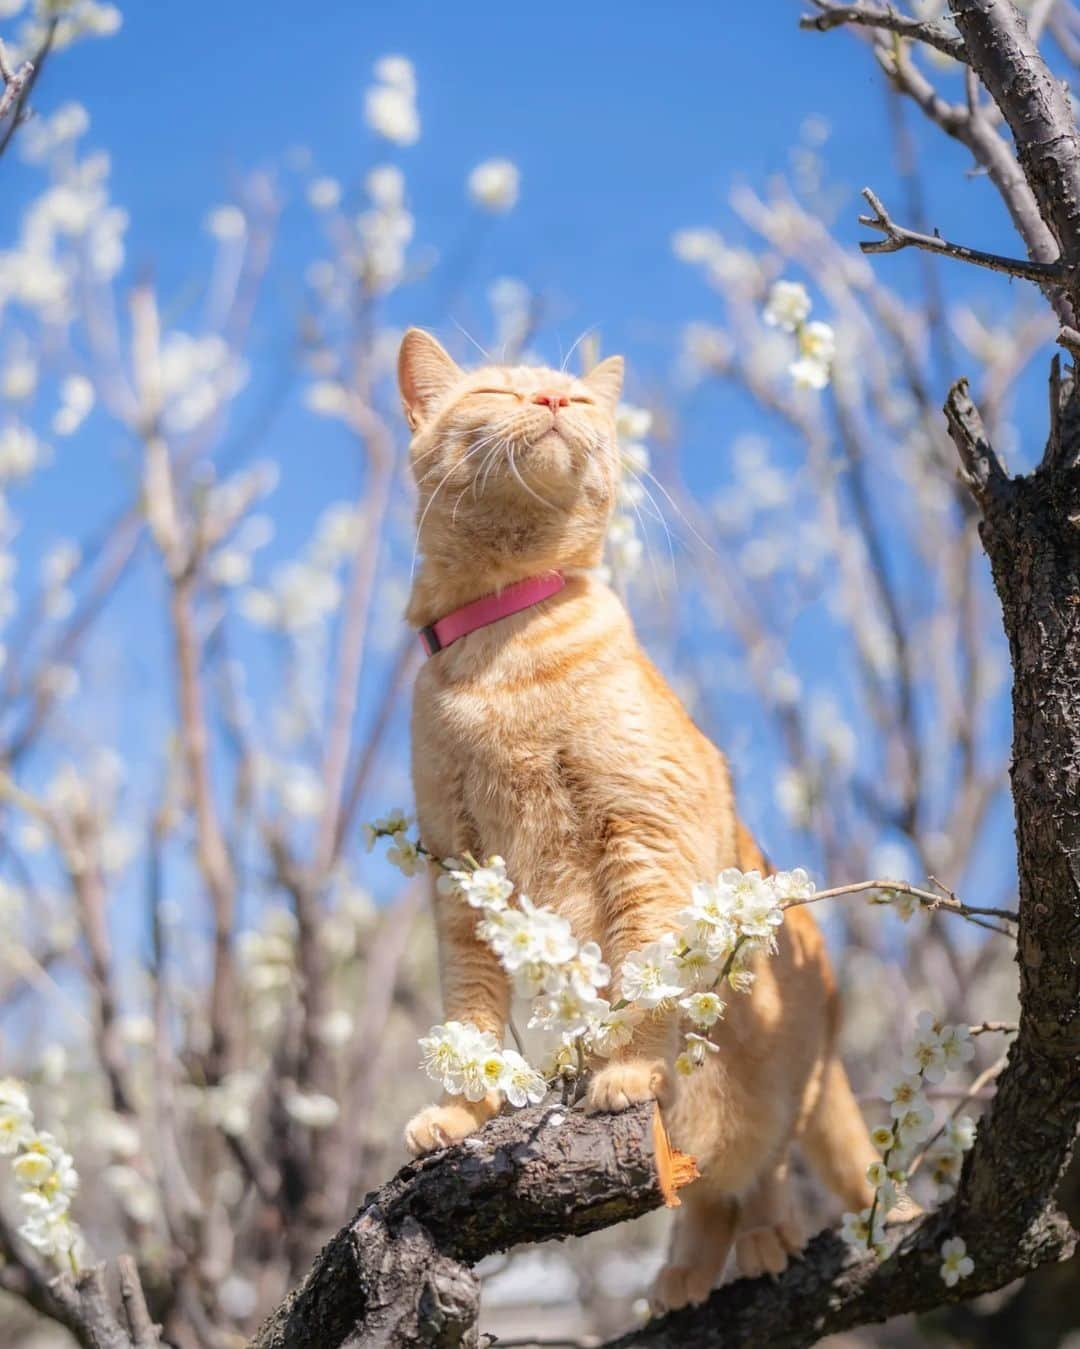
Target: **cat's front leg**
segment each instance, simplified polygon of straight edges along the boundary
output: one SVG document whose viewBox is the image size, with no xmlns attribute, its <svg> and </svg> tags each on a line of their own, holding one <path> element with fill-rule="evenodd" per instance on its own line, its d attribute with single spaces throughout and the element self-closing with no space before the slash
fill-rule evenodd
<svg viewBox="0 0 1080 1349">
<path fill-rule="evenodd" d="M 606 1064 L 595 1072 L 588 1087 L 587 1108 L 592 1112 L 625 1110 L 637 1102 L 655 1098 L 663 1105 L 669 1104 L 674 1090 L 670 1066 L 677 1019 L 670 1007 L 647 1011 L 628 1044 L 615 1052 Z M 671 915 L 679 902 L 666 884 L 658 889 L 655 882 L 643 886 L 627 883 L 619 886 L 617 895 L 606 906 L 604 954 L 613 971 L 610 997 L 613 1004 L 625 995 L 622 985 L 622 966 L 628 956 L 648 946 L 672 926 Z"/>
<path fill-rule="evenodd" d="M 480 1129 L 500 1109 L 501 1099 L 498 1093 L 489 1093 L 478 1102 L 470 1102 L 463 1096 L 444 1094 L 440 1103 L 426 1107 L 413 1116 L 406 1126 L 404 1136 L 405 1146 L 411 1155 L 416 1156 L 448 1147 Z"/>
<path fill-rule="evenodd" d="M 471 1024 L 482 1032 L 491 1032 L 501 1046 L 509 1009 L 509 991 L 506 976 L 492 950 L 475 936 L 478 914 L 458 897 L 434 894 L 445 1020 Z M 501 1095 L 491 1091 L 478 1101 L 469 1102 L 464 1095 L 444 1094 L 440 1102 L 424 1108 L 408 1122 L 404 1135 L 405 1147 L 414 1156 L 449 1146 L 481 1128 L 501 1107 Z"/>
</svg>

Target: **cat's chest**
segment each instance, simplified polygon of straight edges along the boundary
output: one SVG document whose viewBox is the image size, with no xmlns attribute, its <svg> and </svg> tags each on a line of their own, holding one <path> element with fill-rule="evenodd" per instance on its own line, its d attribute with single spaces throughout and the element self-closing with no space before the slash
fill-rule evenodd
<svg viewBox="0 0 1080 1349">
<path fill-rule="evenodd" d="M 441 832 L 476 831 L 479 845 L 490 851 L 515 852 L 515 841 L 523 837 L 543 838 L 569 845 L 580 840 L 586 821 L 581 777 L 572 764 L 571 746 L 580 740 L 570 710 L 559 696 L 545 690 L 478 689 L 450 689 L 418 700 L 414 715 L 413 738 L 414 777 L 422 828 L 426 819 Z"/>
</svg>

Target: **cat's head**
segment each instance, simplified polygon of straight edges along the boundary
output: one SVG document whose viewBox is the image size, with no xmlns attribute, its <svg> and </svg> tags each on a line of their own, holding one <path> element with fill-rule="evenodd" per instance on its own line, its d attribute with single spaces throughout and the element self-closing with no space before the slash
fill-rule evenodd
<svg viewBox="0 0 1080 1349">
<path fill-rule="evenodd" d="M 405 413 L 413 434 L 409 457 L 418 492 L 418 548 L 427 563 L 442 573 L 471 571 L 497 585 L 516 576 L 546 569 L 592 567 L 600 562 L 607 522 L 615 499 L 619 470 L 614 417 L 623 378 L 622 357 L 607 358 L 584 377 L 541 367 L 487 365 L 465 372 L 433 337 L 420 329 L 409 329 L 399 352 L 399 385 Z"/>
</svg>

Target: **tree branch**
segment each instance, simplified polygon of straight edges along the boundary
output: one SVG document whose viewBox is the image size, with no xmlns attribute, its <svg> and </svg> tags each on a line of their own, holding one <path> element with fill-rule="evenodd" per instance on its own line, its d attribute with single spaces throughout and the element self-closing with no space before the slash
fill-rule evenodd
<svg viewBox="0 0 1080 1349">
<path fill-rule="evenodd" d="M 0 40 L 0 74 L 4 87 L 0 97 L 0 119 L 5 118 L 20 101 L 24 90 L 34 73 L 34 63 L 27 59 L 14 71 L 9 62 L 7 52 L 2 40 Z"/>
<path fill-rule="evenodd" d="M 940 22 L 919 20 L 897 12 L 890 7 L 883 10 L 866 4 L 843 5 L 830 3 L 830 0 L 812 0 L 823 13 L 803 16 L 800 20 L 800 28 L 825 32 L 842 26 L 853 25 L 891 32 L 900 36 L 921 42 L 961 62 L 965 60 L 964 42 Z"/>
<path fill-rule="evenodd" d="M 944 411 L 949 432 L 960 457 L 964 478 L 977 501 L 984 506 L 990 499 L 999 499 L 1007 495 L 1010 481 L 1001 463 L 989 442 L 979 413 L 970 397 L 966 379 L 960 379 L 951 388 L 944 407 Z"/>
<path fill-rule="evenodd" d="M 1056 238 L 1064 262 L 1071 267 L 1080 262 L 1080 139 L 1067 93 L 1047 67 L 1021 15 L 1008 0 L 948 0 L 967 50 L 969 63 L 988 90 L 1011 128 L 1020 165 L 1037 202 L 1043 219 Z"/>
<path fill-rule="evenodd" d="M 518 1243 L 578 1235 L 641 1215 L 675 1199 L 674 1190 L 697 1174 L 691 1160 L 669 1150 L 654 1106 L 642 1104 L 619 1116 L 594 1116 L 548 1104 L 501 1116 L 463 1144 L 407 1165 L 382 1189 L 367 1196 L 356 1218 L 327 1243 L 303 1284 L 271 1315 L 252 1343 L 252 1349 L 336 1349 L 345 1343 L 468 1343 L 478 1304 L 478 1287 L 467 1267 L 490 1253 Z M 440 1338 L 453 1326 L 461 1338 Z"/>
<path fill-rule="evenodd" d="M 862 193 L 873 211 L 872 215 L 859 215 L 858 220 L 863 226 L 880 231 L 885 237 L 880 240 L 861 241 L 859 246 L 864 253 L 871 254 L 896 252 L 908 247 L 914 247 L 1010 275 L 1034 281 L 1043 285 L 1064 285 L 1069 274 L 1060 263 L 1010 258 L 946 241 L 937 234 L 930 235 L 914 231 L 894 223 L 878 196 L 867 186 Z"/>
<path fill-rule="evenodd" d="M 1016 1250 L 996 1240 L 988 1214 L 978 1224 L 953 1203 L 904 1226 L 899 1244 L 885 1261 L 866 1260 L 850 1265 L 847 1248 L 834 1231 L 821 1232 L 781 1276 L 739 1280 L 714 1292 L 705 1304 L 673 1313 L 609 1343 L 604 1349 L 762 1349 L 799 1349 L 816 1343 L 824 1336 L 862 1325 L 882 1322 L 896 1314 L 923 1311 L 989 1291 L 1045 1262 L 1067 1258 L 1074 1244 L 1066 1221 L 1056 1213 L 1042 1217 Z M 962 1233 L 977 1263 L 973 1275 L 949 1290 L 939 1276 L 941 1241 Z"/>
</svg>

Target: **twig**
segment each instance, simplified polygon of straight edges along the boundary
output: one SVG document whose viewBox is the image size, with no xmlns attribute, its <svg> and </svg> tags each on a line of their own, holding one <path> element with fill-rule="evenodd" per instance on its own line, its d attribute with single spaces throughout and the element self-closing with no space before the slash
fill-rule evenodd
<svg viewBox="0 0 1080 1349">
<path fill-rule="evenodd" d="M 982 1023 L 970 1025 L 968 1029 L 970 1035 L 974 1036 L 989 1033 L 1017 1034 L 1019 1029 L 1018 1023 L 1001 1021 L 983 1021 Z"/>
<path fill-rule="evenodd" d="M 3 119 L 22 98 L 23 91 L 32 77 L 35 69 L 33 62 L 25 59 L 16 72 L 12 70 L 4 43 L 0 39 L 0 77 L 3 81 L 4 88 L 0 98 L 0 119 Z"/>
<path fill-rule="evenodd" d="M 24 63 L 9 82 L 5 73 L 5 97 L 13 82 L 18 84 L 16 95 L 4 110 L 8 124 L 0 134 L 0 157 L 6 151 L 16 131 L 24 119 L 24 112 L 33 89 L 41 75 L 52 48 L 59 18 L 53 17 L 49 22 L 45 36 L 32 61 Z"/>
<path fill-rule="evenodd" d="M 937 234 L 929 235 L 908 229 L 895 223 L 881 201 L 868 186 L 861 191 L 873 211 L 872 215 L 863 214 L 858 217 L 859 223 L 866 227 L 880 231 L 885 237 L 880 240 L 860 241 L 860 248 L 864 253 L 872 254 L 896 252 L 908 247 L 914 247 L 1042 284 L 1064 285 L 1069 274 L 1061 262 L 1046 262 L 1009 258 L 947 241 Z"/>
<path fill-rule="evenodd" d="M 117 1257 L 120 1292 L 126 1320 L 135 1349 L 155 1349 L 161 1342 L 157 1327 L 150 1316 L 135 1260 L 130 1255 L 122 1254 Z"/>
<path fill-rule="evenodd" d="M 961 62 L 965 60 L 964 42 L 944 24 L 934 21 L 922 21 L 897 12 L 890 7 L 882 10 L 866 4 L 842 5 L 834 4 L 827 0 L 812 0 L 823 13 L 803 16 L 800 20 L 800 28 L 825 32 L 842 26 L 853 25 L 891 32 L 901 37 L 921 42 Z"/>
<path fill-rule="evenodd" d="M 864 881 L 818 891 L 805 898 L 795 898 L 784 901 L 783 908 L 796 907 L 826 899 L 873 891 L 907 895 L 919 900 L 920 904 L 929 911 L 943 909 L 967 918 L 998 918 L 1014 923 L 1018 922 L 1018 915 L 1013 911 L 999 908 L 971 906 L 962 902 L 949 892 L 943 893 L 922 889 L 905 882 L 882 879 Z M 997 929 L 1008 935 L 1005 929 Z"/>
</svg>

